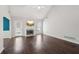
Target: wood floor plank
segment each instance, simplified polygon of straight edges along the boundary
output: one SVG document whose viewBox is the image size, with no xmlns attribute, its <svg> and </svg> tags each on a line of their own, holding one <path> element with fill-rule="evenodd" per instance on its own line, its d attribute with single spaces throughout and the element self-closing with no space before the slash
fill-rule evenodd
<svg viewBox="0 0 79 59">
<path fill-rule="evenodd" d="M 26 37 L 16 37 L 11 39 L 4 39 L 4 44 L 5 42 L 4 46 L 5 48 L 2 53 L 3 54 L 79 54 L 79 45 L 77 44 L 76 44 L 66 41 L 56 38 L 45 35 L 36 35 L 38 36 Z M 8 42 L 6 41 L 8 40 Z"/>
</svg>

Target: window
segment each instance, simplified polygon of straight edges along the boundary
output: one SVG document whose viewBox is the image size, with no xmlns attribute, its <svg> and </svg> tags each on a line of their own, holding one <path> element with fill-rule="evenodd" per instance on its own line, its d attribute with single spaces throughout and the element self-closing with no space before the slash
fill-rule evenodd
<svg viewBox="0 0 79 59">
<path fill-rule="evenodd" d="M 3 31 L 9 31 L 10 29 L 10 23 L 8 18 L 7 17 L 3 17 Z"/>
</svg>

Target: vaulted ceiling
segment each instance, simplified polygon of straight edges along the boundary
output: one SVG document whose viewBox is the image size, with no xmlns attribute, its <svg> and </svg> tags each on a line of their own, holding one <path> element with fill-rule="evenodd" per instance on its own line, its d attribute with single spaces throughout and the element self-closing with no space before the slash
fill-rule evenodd
<svg viewBox="0 0 79 59">
<path fill-rule="evenodd" d="M 46 17 L 46 15 L 51 11 L 49 10 L 53 7 L 49 5 L 15 5 L 13 6 L 9 6 L 10 11 L 10 15 L 13 17 L 25 17 L 33 19 L 44 19 L 42 18 Z"/>
</svg>

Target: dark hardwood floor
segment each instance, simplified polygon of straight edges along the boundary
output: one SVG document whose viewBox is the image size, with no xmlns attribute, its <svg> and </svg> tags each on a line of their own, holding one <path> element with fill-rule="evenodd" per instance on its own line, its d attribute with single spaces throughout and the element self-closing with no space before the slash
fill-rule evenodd
<svg viewBox="0 0 79 59">
<path fill-rule="evenodd" d="M 52 37 L 45 35 L 36 35 L 38 36 L 30 37 L 17 37 L 10 39 L 4 39 L 4 45 L 5 49 L 3 50 L 2 54 L 78 54 L 79 52 L 79 45 L 77 44 L 76 44 L 66 41 Z"/>
</svg>

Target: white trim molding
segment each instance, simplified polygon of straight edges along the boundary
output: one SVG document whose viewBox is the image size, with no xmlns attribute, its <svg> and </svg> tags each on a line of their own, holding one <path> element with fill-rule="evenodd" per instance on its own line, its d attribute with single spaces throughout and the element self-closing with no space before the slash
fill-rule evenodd
<svg viewBox="0 0 79 59">
<path fill-rule="evenodd" d="M 5 48 L 1 48 L 0 51 L 0 55 L 4 49 Z"/>
<path fill-rule="evenodd" d="M 73 40 L 65 38 L 64 37 L 64 36 L 53 35 L 46 33 L 44 33 L 44 34 L 49 36 L 58 38 L 62 40 L 68 41 L 76 44 L 79 44 L 79 40 Z"/>
</svg>

